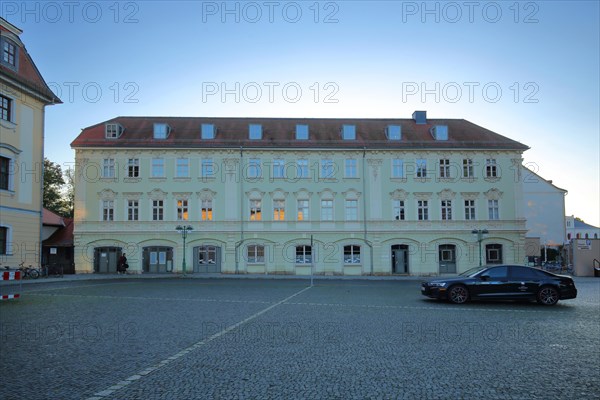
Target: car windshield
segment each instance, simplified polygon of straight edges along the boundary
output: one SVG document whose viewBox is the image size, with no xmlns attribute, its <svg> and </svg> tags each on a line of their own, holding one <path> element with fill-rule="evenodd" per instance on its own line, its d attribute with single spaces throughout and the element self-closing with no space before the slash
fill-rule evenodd
<svg viewBox="0 0 600 400">
<path fill-rule="evenodd" d="M 475 267 L 468 270 L 458 275 L 461 276 L 471 277 L 475 275 L 479 272 L 485 269 L 486 269 L 486 267 L 480 266 L 479 267 Z"/>
</svg>

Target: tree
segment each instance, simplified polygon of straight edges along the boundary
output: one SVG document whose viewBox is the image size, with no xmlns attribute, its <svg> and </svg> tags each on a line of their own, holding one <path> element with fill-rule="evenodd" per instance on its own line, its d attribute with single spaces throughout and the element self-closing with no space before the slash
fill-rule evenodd
<svg viewBox="0 0 600 400">
<path fill-rule="evenodd" d="M 65 206 L 65 201 L 61 192 L 65 182 L 61 166 L 45 158 L 44 159 L 43 188 L 43 207 L 57 214 L 64 216 Z"/>
</svg>

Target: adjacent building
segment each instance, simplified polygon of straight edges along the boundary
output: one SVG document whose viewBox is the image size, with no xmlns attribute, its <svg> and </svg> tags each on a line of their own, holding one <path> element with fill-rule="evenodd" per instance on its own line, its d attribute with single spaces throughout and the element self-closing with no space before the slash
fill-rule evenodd
<svg viewBox="0 0 600 400">
<path fill-rule="evenodd" d="M 132 273 L 235 273 L 352 275 L 387 274 L 432 275 L 460 272 L 483 263 L 523 263 L 526 228 L 521 174 L 522 154 L 529 147 L 462 119 L 429 119 L 423 110 L 406 119 L 209 118 L 147 117 L 119 117 L 85 128 L 72 143 L 76 158 L 74 242 L 76 272 L 114 273 L 119 255 L 126 253 Z"/>
<path fill-rule="evenodd" d="M 42 225 L 42 187 L 44 143 L 44 115 L 45 106 L 61 102 L 48 87 L 20 39 L 22 31 L 0 17 L 0 262 L 15 268 L 21 262 L 35 266 L 40 265 Z"/>
<path fill-rule="evenodd" d="M 579 219 L 574 216 L 566 216 L 565 219 L 567 240 L 570 241 L 573 239 L 600 239 L 600 228 L 586 223 L 580 219 Z"/>
</svg>

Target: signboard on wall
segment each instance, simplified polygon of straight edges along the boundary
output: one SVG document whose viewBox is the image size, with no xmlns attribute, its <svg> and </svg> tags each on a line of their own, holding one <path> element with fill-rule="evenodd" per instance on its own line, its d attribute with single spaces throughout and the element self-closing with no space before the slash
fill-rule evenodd
<svg viewBox="0 0 600 400">
<path fill-rule="evenodd" d="M 577 249 L 582 250 L 591 250 L 591 240 L 587 239 L 577 239 Z"/>
</svg>

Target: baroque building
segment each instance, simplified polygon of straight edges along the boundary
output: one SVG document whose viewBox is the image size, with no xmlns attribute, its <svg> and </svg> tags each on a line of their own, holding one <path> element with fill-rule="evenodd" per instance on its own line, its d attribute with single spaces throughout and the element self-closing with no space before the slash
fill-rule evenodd
<svg viewBox="0 0 600 400">
<path fill-rule="evenodd" d="M 481 263 L 524 263 L 525 227 L 521 178 L 522 153 L 529 147 L 462 119 L 427 119 L 425 111 L 416 111 L 410 119 L 205 118 L 171 117 L 119 117 L 85 128 L 71 144 L 76 153 L 75 212 L 75 263 L 77 272 L 114 272 L 119 255 L 126 252 L 132 273 L 231 273 L 353 275 L 432 275 L 461 272 Z M 176 227 L 192 227 L 185 240 Z"/>
<path fill-rule="evenodd" d="M 62 102 L 51 91 L 38 70 L 20 38 L 22 31 L 0 17 L 0 262 L 11 267 L 17 267 L 22 262 L 26 265 L 40 266 L 41 257 L 42 225 L 42 202 L 45 106 Z"/>
</svg>

